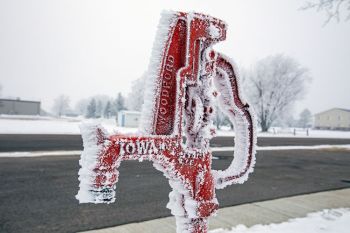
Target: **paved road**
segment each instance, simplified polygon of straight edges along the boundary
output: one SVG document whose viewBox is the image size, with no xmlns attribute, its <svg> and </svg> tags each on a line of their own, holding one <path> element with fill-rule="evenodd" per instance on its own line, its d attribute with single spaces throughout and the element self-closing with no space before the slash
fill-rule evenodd
<svg viewBox="0 0 350 233">
<path fill-rule="evenodd" d="M 120 180 L 117 186 L 117 202 L 109 205 L 101 204 L 87 204 L 79 205 L 74 198 L 78 187 L 77 173 L 79 168 L 78 163 L 79 156 L 57 156 L 55 157 L 18 158 L 0 158 L 0 232 L 36 232 L 72 232 L 105 227 L 169 216 L 170 212 L 165 208 L 170 188 L 164 176 L 153 168 L 149 162 L 140 163 L 135 161 L 123 162 L 120 168 Z M 293 150 L 291 151 L 259 151 L 257 155 L 257 166 L 249 181 L 242 185 L 234 185 L 223 190 L 218 190 L 217 195 L 221 206 L 230 206 L 239 204 L 313 192 L 350 187 L 350 152 L 342 150 L 315 150 L 311 151 Z M 213 162 L 214 169 L 225 168 L 230 162 L 230 152 L 213 153 L 218 159 Z"/>
<path fill-rule="evenodd" d="M 21 151 L 40 151 L 63 150 L 82 150 L 82 139 L 80 135 L 28 135 L 24 134 L 20 135 L 10 134 L 0 134 L 0 152 Z"/>
<path fill-rule="evenodd" d="M 17 151 L 40 151 L 63 150 L 82 150 L 82 140 L 80 135 L 10 135 L 0 135 L 0 152 Z M 258 139 L 258 146 L 278 146 L 301 145 L 313 145 L 346 144 L 350 144 L 350 139 L 346 139 L 312 138 L 298 138 L 292 137 L 288 138 L 284 137 L 283 138 L 271 137 L 262 137 Z M 221 146 L 234 146 L 234 137 L 218 137 L 211 140 L 211 145 L 216 147 Z"/>
</svg>

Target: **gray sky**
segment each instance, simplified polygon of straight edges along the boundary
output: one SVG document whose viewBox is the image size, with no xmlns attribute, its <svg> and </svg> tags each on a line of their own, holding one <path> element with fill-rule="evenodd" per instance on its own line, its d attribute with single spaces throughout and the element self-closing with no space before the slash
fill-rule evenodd
<svg viewBox="0 0 350 233">
<path fill-rule="evenodd" d="M 214 47 L 234 59 L 241 66 L 248 67 L 260 58 L 277 53 L 283 53 L 294 58 L 309 69 L 313 79 L 305 99 L 297 104 L 296 112 L 298 113 L 307 106 L 313 113 L 333 107 L 350 108 L 350 21 L 338 23 L 332 22 L 325 27 L 321 27 L 326 19 L 324 13 L 317 13 L 313 10 L 303 11 L 297 9 L 303 5 L 304 0 L 238 0 L 222 1 L 218 0 L 178 1 L 131 1 L 101 0 L 97 1 L 83 0 L 79 1 L 65 0 L 50 1 L 46 0 L 0 0 L 0 83 L 3 88 L 1 97 L 21 97 L 22 99 L 41 100 L 44 108 L 50 110 L 54 98 L 61 94 L 70 95 L 72 106 L 79 99 L 97 94 L 104 94 L 115 96 L 117 92 L 128 93 L 133 80 L 141 76 L 148 66 L 156 28 L 162 9 L 203 12 L 224 20 L 229 24 L 227 40 Z"/>
</svg>

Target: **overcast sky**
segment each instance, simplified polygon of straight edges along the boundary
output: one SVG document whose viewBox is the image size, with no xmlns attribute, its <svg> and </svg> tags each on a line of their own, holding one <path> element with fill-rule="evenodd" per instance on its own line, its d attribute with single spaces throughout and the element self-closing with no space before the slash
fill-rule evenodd
<svg viewBox="0 0 350 233">
<path fill-rule="evenodd" d="M 50 1 L 46 0 L 37 1 L 31 0 L 0 0 L 0 83 L 2 87 L 2 97 L 20 97 L 21 99 L 40 100 L 44 109 L 50 110 L 54 98 L 61 94 L 69 95 L 73 106 L 77 100 L 96 94 L 104 94 L 115 96 L 119 91 L 126 95 L 130 90 L 132 81 L 140 77 L 148 67 L 155 32 L 162 9 L 203 12 L 224 20 L 229 24 L 227 39 L 214 48 L 231 57 L 242 67 L 249 67 L 259 59 L 272 54 L 283 53 L 294 58 L 304 66 L 308 68 L 313 79 L 305 99 L 297 104 L 296 113 L 307 107 L 314 113 L 333 107 L 350 108 L 350 21 L 337 23 L 333 21 L 324 27 L 325 15 L 312 10 L 304 11 L 297 10 L 303 5 L 304 0 L 236 0 L 222 1 L 218 0 L 178 1 L 131 1 L 101 0 L 97 1 L 83 0 L 79 1 L 65 0 Z"/>
</svg>

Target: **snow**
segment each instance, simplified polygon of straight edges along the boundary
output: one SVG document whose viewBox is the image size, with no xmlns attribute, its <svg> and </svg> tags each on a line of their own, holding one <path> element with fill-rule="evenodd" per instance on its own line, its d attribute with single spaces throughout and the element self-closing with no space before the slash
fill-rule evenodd
<svg viewBox="0 0 350 233">
<path fill-rule="evenodd" d="M 78 150 L 77 150 L 74 150 L 70 151 L 49 151 L 27 152 L 0 152 L 0 157 L 7 157 L 11 158 L 24 157 L 30 157 L 53 156 L 66 156 L 79 155 L 83 152 Z M 350 145 L 319 145 L 315 146 L 273 146 L 261 147 L 257 147 L 256 151 L 261 151 L 282 150 L 306 150 L 329 149 L 341 149 L 350 150 Z M 211 150 L 212 152 L 233 151 L 234 151 L 234 147 L 212 147 Z M 220 159 L 214 156 L 211 158 L 216 159 Z M 140 160 L 142 159 L 141 157 Z"/>
<path fill-rule="evenodd" d="M 273 146 L 257 147 L 256 150 L 258 151 L 262 151 L 281 150 L 308 150 L 327 149 L 343 149 L 350 150 L 350 145 L 318 145 L 314 146 Z M 236 149 L 233 147 L 213 147 L 211 148 L 212 152 L 229 151 L 233 151 Z"/>
<path fill-rule="evenodd" d="M 47 151 L 29 152 L 0 152 L 0 157 L 16 158 L 21 157 L 33 157 L 52 156 L 66 156 L 79 155 L 83 152 L 78 150 L 77 150 L 74 150 L 70 151 Z"/>
<path fill-rule="evenodd" d="M 33 116 L 22 116 L 0 115 L 0 134 L 80 134 L 79 125 L 83 123 L 88 123 L 93 121 L 98 123 L 104 126 L 109 132 L 114 132 L 133 133 L 139 130 L 137 128 L 133 128 L 117 127 L 115 119 L 96 119 L 92 120 L 81 117 L 67 117 L 57 118 L 53 117 Z"/>
<path fill-rule="evenodd" d="M 248 228 L 244 225 L 239 225 L 229 230 L 222 229 L 218 229 L 210 231 L 210 233 L 348 233 L 350 228 L 350 208 L 340 208 L 336 209 L 327 209 L 319 212 L 309 213 L 306 217 L 302 218 L 290 219 L 289 221 L 277 224 L 261 225 L 256 225 Z"/>
<path fill-rule="evenodd" d="M 219 38 L 221 34 L 220 29 L 214 25 L 212 23 L 209 27 L 209 34 L 210 34 L 212 38 Z"/>
<path fill-rule="evenodd" d="M 258 132 L 257 135 L 259 137 L 286 137 L 307 138 L 350 138 L 350 131 L 325 130 L 323 130 L 309 129 L 309 136 L 307 136 L 307 134 L 306 130 L 298 128 L 296 128 L 296 135 L 293 134 L 293 132 L 294 128 L 278 128 L 281 130 L 277 130 L 275 134 L 271 128 L 269 132 Z M 217 136 L 235 136 L 235 132 L 232 130 L 228 129 L 228 127 L 222 127 L 222 129 L 217 131 Z"/>
<path fill-rule="evenodd" d="M 0 115 L 0 134 L 80 134 L 79 125 L 84 122 L 89 122 L 93 121 L 82 117 L 64 117 L 60 118 L 39 116 L 30 116 L 8 115 Z M 317 130 L 309 129 L 309 136 L 306 135 L 306 131 L 302 129 L 297 129 L 295 137 L 293 134 L 293 128 L 287 128 L 283 129 L 279 128 L 275 135 L 272 130 L 266 133 L 258 133 L 258 137 L 282 137 L 313 138 L 350 138 L 350 131 Z M 102 125 L 109 132 L 117 131 L 123 133 L 134 133 L 139 130 L 136 128 L 117 127 L 115 119 L 93 119 Z M 222 129 L 217 131 L 216 136 L 235 136 L 235 132 L 229 129 L 229 127 L 222 127 Z"/>
</svg>

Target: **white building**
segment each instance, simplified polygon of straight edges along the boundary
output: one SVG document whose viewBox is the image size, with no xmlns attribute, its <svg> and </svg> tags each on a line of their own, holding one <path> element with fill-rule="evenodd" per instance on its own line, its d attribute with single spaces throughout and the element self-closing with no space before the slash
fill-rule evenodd
<svg viewBox="0 0 350 233">
<path fill-rule="evenodd" d="M 124 127 L 128 127 L 135 128 L 139 126 L 139 122 L 141 114 L 140 112 L 134 111 L 129 111 L 123 110 L 118 112 L 118 126 Z"/>
<path fill-rule="evenodd" d="M 28 101 L 16 99 L 0 99 L 0 114 L 17 115 L 40 115 L 40 105 L 41 103 L 37 101 Z"/>
<path fill-rule="evenodd" d="M 327 129 L 346 130 L 350 130 L 350 110 L 346 109 L 338 108 L 334 108 L 329 110 L 315 114 L 315 122 L 314 127 L 317 129 Z"/>
</svg>

